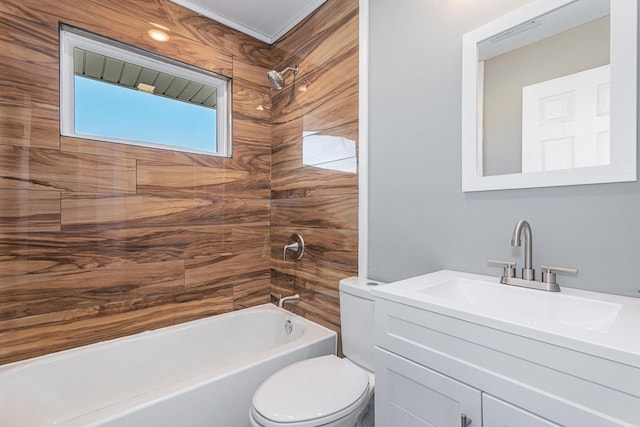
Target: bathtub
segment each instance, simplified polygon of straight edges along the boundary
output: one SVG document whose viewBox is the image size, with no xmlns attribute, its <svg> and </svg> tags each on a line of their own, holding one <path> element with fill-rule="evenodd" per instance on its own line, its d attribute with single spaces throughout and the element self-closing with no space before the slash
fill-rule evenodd
<svg viewBox="0 0 640 427">
<path fill-rule="evenodd" d="M 327 354 L 336 354 L 337 333 L 270 304 L 259 306 L 65 351 L 6 365 L 0 367 L 0 427 L 54 426 L 75 427 L 79 426 L 140 427 L 148 426 L 213 427 L 249 426 L 248 416 L 253 392 L 272 373 L 295 361 Z"/>
</svg>

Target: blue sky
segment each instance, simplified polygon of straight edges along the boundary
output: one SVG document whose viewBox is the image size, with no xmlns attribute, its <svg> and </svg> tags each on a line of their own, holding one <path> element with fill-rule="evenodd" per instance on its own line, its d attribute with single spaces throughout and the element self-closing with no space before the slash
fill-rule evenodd
<svg viewBox="0 0 640 427">
<path fill-rule="evenodd" d="M 79 134 L 102 136 L 162 144 L 208 151 L 216 151 L 216 110 L 123 87 L 83 77 L 75 76 L 75 131 Z"/>
</svg>

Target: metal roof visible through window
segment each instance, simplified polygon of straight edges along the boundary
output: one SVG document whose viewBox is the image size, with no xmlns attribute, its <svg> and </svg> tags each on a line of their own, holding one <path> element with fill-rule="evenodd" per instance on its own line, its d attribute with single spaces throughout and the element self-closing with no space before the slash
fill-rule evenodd
<svg viewBox="0 0 640 427">
<path fill-rule="evenodd" d="M 75 47 L 74 52 L 74 71 L 76 75 L 98 80 L 132 89 L 135 89 L 178 100 L 215 109 L 217 101 L 217 91 L 215 87 L 196 82 L 116 59 Z"/>
</svg>

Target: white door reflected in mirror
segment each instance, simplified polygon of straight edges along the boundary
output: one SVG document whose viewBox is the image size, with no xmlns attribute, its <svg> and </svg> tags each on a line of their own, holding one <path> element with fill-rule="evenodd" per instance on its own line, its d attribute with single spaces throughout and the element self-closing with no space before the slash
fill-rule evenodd
<svg viewBox="0 0 640 427">
<path fill-rule="evenodd" d="M 600 67 L 524 87 L 522 95 L 522 173 L 608 165 L 610 160 L 610 65 Z"/>
</svg>

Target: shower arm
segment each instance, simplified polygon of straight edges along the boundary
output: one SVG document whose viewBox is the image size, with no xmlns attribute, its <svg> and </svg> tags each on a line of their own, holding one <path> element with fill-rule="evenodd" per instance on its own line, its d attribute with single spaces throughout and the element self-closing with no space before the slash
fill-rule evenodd
<svg viewBox="0 0 640 427">
<path fill-rule="evenodd" d="M 280 74 L 283 74 L 288 71 L 292 71 L 294 75 L 294 76 L 298 74 L 299 70 L 299 67 L 297 66 L 293 67 L 288 67 L 281 71 Z"/>
</svg>

